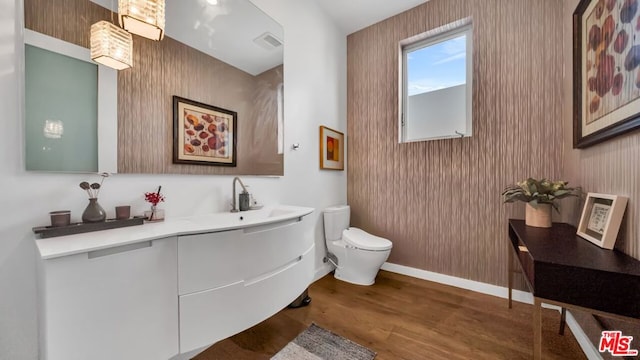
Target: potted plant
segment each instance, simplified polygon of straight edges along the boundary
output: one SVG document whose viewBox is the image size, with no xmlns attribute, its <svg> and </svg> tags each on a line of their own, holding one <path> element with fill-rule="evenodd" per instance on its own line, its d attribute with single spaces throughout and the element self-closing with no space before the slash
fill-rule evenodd
<svg viewBox="0 0 640 360">
<path fill-rule="evenodd" d="M 528 178 L 513 185 L 508 185 L 502 193 L 504 203 L 509 203 L 517 201 L 521 201 L 526 203 L 526 213 L 525 217 L 526 225 L 537 227 L 551 227 L 551 207 L 558 211 L 558 207 L 556 200 L 571 196 L 578 196 L 580 193 L 580 188 L 572 188 L 567 186 L 569 182 L 561 181 L 550 181 L 546 179 L 537 180 L 532 178 Z"/>
</svg>

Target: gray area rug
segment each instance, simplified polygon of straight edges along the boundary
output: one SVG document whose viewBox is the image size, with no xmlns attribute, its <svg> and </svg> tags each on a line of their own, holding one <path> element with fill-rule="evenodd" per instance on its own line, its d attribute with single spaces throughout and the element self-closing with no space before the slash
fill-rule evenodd
<svg viewBox="0 0 640 360">
<path fill-rule="evenodd" d="M 275 360 L 373 360 L 377 353 L 365 347 L 355 343 L 339 335 L 335 334 L 316 325 L 312 324 L 292 341 L 275 355 L 270 359 Z"/>
</svg>

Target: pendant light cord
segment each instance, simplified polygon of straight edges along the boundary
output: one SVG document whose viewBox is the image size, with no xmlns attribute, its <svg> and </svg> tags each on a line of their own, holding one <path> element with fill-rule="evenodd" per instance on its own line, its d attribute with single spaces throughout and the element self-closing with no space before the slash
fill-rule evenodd
<svg viewBox="0 0 640 360">
<path fill-rule="evenodd" d="M 114 5 L 113 0 L 111 0 L 110 12 L 111 18 L 111 23 L 115 25 L 113 17 L 114 13 L 113 8 Z"/>
</svg>

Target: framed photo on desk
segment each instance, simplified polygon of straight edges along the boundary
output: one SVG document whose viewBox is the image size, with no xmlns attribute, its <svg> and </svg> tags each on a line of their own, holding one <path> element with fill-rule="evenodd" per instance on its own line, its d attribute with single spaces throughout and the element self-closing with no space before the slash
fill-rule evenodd
<svg viewBox="0 0 640 360">
<path fill-rule="evenodd" d="M 577 235 L 605 249 L 613 249 L 615 244 L 621 222 L 623 216 L 625 211 L 628 198 L 621 196 L 593 193 L 588 193 L 582 213 L 579 225 L 577 231 Z"/>
</svg>

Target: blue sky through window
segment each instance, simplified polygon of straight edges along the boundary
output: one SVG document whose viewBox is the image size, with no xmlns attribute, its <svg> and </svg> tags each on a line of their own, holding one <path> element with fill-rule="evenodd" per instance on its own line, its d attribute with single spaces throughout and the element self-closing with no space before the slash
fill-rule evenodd
<svg viewBox="0 0 640 360">
<path fill-rule="evenodd" d="M 464 84 L 466 83 L 466 35 L 460 35 L 460 36 L 432 45 L 412 51 L 407 54 L 407 79 L 409 96 Z"/>
</svg>

